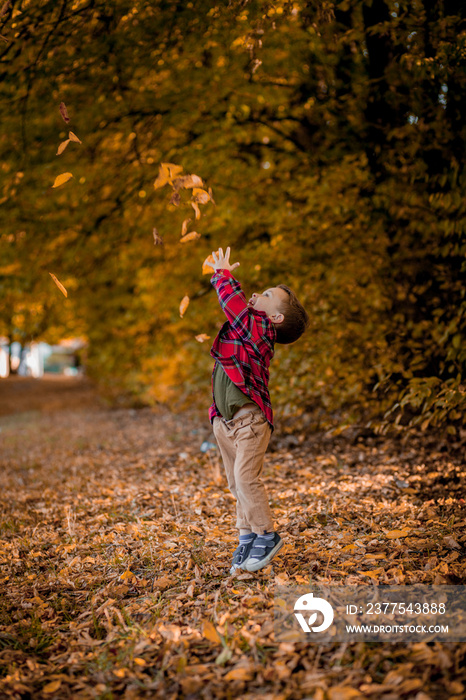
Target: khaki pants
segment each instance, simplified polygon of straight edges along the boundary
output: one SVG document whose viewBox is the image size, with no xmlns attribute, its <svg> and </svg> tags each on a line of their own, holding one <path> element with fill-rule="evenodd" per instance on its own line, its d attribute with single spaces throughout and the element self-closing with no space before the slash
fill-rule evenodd
<svg viewBox="0 0 466 700">
<path fill-rule="evenodd" d="M 264 457 L 271 435 L 271 429 L 261 410 L 258 408 L 229 421 L 216 416 L 213 422 L 213 431 L 219 446 L 225 469 L 229 488 L 237 502 L 237 518 L 236 525 L 238 529 L 246 529 L 258 534 L 270 532 L 274 529 L 266 491 L 261 479 Z"/>
</svg>

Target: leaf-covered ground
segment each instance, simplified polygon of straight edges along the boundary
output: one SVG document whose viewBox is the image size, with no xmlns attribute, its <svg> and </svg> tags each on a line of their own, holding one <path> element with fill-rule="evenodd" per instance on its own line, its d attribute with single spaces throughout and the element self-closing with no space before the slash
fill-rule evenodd
<svg viewBox="0 0 466 700">
<path fill-rule="evenodd" d="M 266 480 L 280 532 L 288 543 L 272 566 L 257 574 L 228 575 L 230 557 L 235 546 L 234 509 L 216 454 L 199 452 L 202 441 L 211 437 L 207 419 L 159 410 L 108 410 L 83 380 L 31 380 L 10 378 L 1 382 L 1 525 L 0 696 L 18 698 L 242 698 L 342 700 L 357 698 L 466 699 L 466 644 L 414 643 L 301 644 L 279 643 L 274 638 L 272 606 L 275 586 L 321 582 L 357 584 L 466 583 L 465 483 L 464 444 L 429 440 L 348 439 L 286 434 L 279 422 L 267 457 Z"/>
</svg>

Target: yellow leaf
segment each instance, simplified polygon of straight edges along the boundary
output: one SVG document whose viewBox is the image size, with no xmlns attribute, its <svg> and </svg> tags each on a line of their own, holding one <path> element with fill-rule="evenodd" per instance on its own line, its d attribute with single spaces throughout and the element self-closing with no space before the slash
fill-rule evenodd
<svg viewBox="0 0 466 700">
<path fill-rule="evenodd" d="M 191 206 L 192 206 L 195 212 L 195 219 L 198 220 L 201 218 L 201 213 L 199 207 L 196 202 L 191 202 Z"/>
<path fill-rule="evenodd" d="M 406 529 L 401 530 L 397 529 L 387 532 L 385 534 L 388 539 L 394 539 L 407 537 L 409 534 L 409 529 L 404 528 Z"/>
<path fill-rule="evenodd" d="M 166 185 L 169 181 L 170 177 L 170 173 L 166 165 L 162 163 L 159 167 L 159 172 L 157 177 L 154 183 L 154 189 L 160 188 Z"/>
<path fill-rule="evenodd" d="M 51 186 L 54 188 L 58 187 L 64 184 L 73 177 L 72 173 L 66 172 L 65 172 L 56 177 L 56 178 L 53 185 Z"/>
<path fill-rule="evenodd" d="M 144 666 L 146 665 L 146 661 L 142 658 L 138 657 L 135 657 L 133 662 L 139 666 Z"/>
<path fill-rule="evenodd" d="M 185 243 L 190 241 L 195 240 L 201 237 L 201 234 L 197 232 L 194 231 L 189 233 L 182 238 L 180 240 L 181 243 Z"/>
<path fill-rule="evenodd" d="M 203 333 L 196 336 L 195 337 L 196 340 L 201 343 L 205 341 L 206 340 L 210 339 L 210 336 L 209 336 L 204 333 Z"/>
<path fill-rule="evenodd" d="M 187 232 L 188 225 L 191 221 L 191 219 L 190 218 L 183 220 L 181 234 L 183 236 L 185 236 Z"/>
<path fill-rule="evenodd" d="M 168 170 L 170 179 L 173 179 L 177 177 L 183 171 L 183 167 L 172 163 L 162 163 L 161 165 Z"/>
<path fill-rule="evenodd" d="M 70 141 L 70 139 L 68 139 L 60 143 L 56 155 L 60 155 L 66 148 L 68 144 Z"/>
<path fill-rule="evenodd" d="M 70 131 L 69 134 L 69 140 L 81 144 L 82 142 L 74 133 Z"/>
<path fill-rule="evenodd" d="M 226 681 L 233 680 L 237 680 L 246 681 L 254 679 L 254 672 L 250 668 L 244 667 L 236 667 L 227 673 L 222 679 Z"/>
<path fill-rule="evenodd" d="M 60 688 L 61 684 L 61 680 L 60 679 L 51 682 L 44 686 L 42 690 L 43 693 L 50 694 L 55 692 Z"/>
<path fill-rule="evenodd" d="M 209 202 L 210 200 L 210 196 L 208 192 L 201 188 L 194 188 L 192 192 L 193 197 L 196 202 L 198 203 L 205 204 Z"/>
<path fill-rule="evenodd" d="M 212 255 L 209 255 L 205 260 L 202 267 L 202 273 L 203 275 L 208 274 L 212 275 L 214 272 L 213 268 L 208 265 L 207 263 L 214 263 L 214 259 Z"/>
<path fill-rule="evenodd" d="M 190 300 L 189 296 L 185 295 L 182 300 L 180 304 L 179 311 L 180 317 L 183 318 L 185 312 L 189 304 Z"/>
<path fill-rule="evenodd" d="M 204 619 L 202 627 L 202 633 L 204 638 L 208 639 L 208 640 L 217 644 L 221 644 L 221 639 L 214 625 L 209 621 Z"/>
<path fill-rule="evenodd" d="M 113 671 L 114 675 L 118 677 L 119 678 L 124 678 L 126 674 L 126 672 L 124 668 L 119 668 L 121 669 L 116 669 Z"/>
<path fill-rule="evenodd" d="M 127 580 L 131 579 L 135 577 L 134 573 L 129 570 L 125 571 L 120 577 L 121 580 Z"/>
<path fill-rule="evenodd" d="M 66 298 L 68 295 L 67 291 L 66 289 L 57 278 L 54 274 L 50 273 L 49 273 L 55 283 L 60 290 L 64 295 Z"/>
</svg>

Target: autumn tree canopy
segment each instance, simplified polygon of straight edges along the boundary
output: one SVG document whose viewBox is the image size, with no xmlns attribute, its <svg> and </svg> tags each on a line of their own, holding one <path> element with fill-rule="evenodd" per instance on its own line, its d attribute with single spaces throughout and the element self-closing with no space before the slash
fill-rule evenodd
<svg viewBox="0 0 466 700">
<path fill-rule="evenodd" d="M 208 401 L 210 370 L 209 339 L 199 343 L 195 336 L 214 336 L 223 317 L 201 264 L 212 250 L 229 244 L 241 265 L 237 275 L 248 292 L 283 282 L 292 286 L 306 305 L 312 319 L 311 330 L 295 346 L 277 348 L 273 369 L 274 403 L 301 425 L 327 427 L 365 419 L 383 429 L 383 420 L 396 424 L 445 425 L 453 432 L 464 422 L 466 343 L 465 255 L 466 12 L 459 0 L 344 0 L 340 2 L 203 2 L 69 0 L 51 1 L 12 0 L 3 5 L 0 23 L 2 205 L 0 289 L 2 298 L 0 333 L 22 341 L 57 338 L 66 333 L 86 335 L 89 340 L 88 371 L 115 393 L 123 391 L 144 402 L 161 400 Z M 173 181 L 194 174 L 209 198 Z M 56 288 L 50 272 L 67 288 L 67 298 Z M 179 308 L 184 296 L 191 300 L 181 319 Z M 72 174 L 64 184 L 53 187 L 58 175 Z M 184 232 L 201 234 L 180 242 L 184 222 Z"/>
</svg>

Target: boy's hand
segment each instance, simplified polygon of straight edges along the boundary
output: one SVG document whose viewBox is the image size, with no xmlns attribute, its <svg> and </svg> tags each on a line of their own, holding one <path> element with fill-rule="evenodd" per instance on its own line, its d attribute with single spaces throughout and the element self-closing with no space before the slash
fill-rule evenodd
<svg viewBox="0 0 466 700">
<path fill-rule="evenodd" d="M 231 265 L 229 259 L 230 257 L 230 248 L 228 246 L 224 255 L 222 247 L 216 252 L 212 252 L 212 255 L 214 262 L 206 262 L 206 266 L 207 265 L 213 268 L 213 270 L 224 269 L 232 271 L 240 265 L 239 261 Z"/>
</svg>

